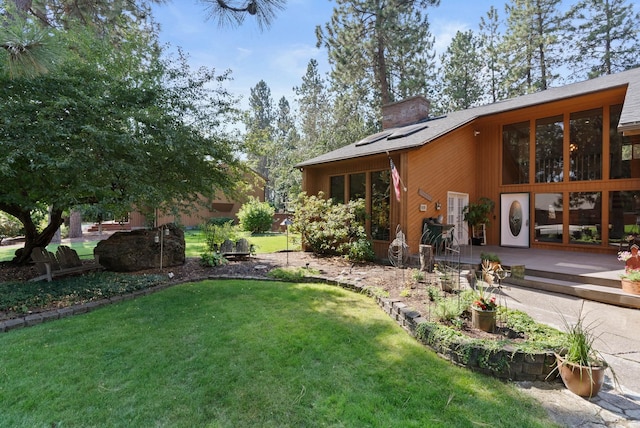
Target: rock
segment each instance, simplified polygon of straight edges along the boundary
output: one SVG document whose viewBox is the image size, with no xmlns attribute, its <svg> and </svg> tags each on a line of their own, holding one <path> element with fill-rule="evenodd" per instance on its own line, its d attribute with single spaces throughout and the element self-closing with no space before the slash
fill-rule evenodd
<svg viewBox="0 0 640 428">
<path fill-rule="evenodd" d="M 96 259 L 106 270 L 120 272 L 130 272 L 148 269 L 160 268 L 160 255 L 162 250 L 162 268 L 181 265 L 185 263 L 185 243 L 183 231 L 174 225 L 166 225 L 154 230 L 138 230 L 127 232 L 117 232 L 107 239 L 99 242 L 93 251 Z M 160 230 L 169 229 L 169 234 L 160 236 Z M 155 237 L 159 238 L 157 243 Z"/>
</svg>

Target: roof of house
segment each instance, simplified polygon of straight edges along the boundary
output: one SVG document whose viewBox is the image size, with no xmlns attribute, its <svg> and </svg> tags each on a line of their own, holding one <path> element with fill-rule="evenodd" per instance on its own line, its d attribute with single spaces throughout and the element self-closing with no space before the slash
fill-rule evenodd
<svg viewBox="0 0 640 428">
<path fill-rule="evenodd" d="M 640 131 L 640 67 L 630 70 L 585 81 L 571 84 L 486 105 L 455 112 L 442 116 L 428 119 L 419 123 L 397 128 L 387 129 L 367 137 L 359 141 L 300 163 L 295 167 L 302 167 L 414 148 L 424 145 L 472 121 L 482 117 L 592 93 L 623 86 L 628 86 L 618 128 L 621 132 Z"/>
</svg>

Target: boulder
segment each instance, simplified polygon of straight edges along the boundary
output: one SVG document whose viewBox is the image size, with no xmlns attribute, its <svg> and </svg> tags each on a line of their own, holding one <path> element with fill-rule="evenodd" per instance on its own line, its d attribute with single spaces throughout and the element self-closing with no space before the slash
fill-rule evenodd
<svg viewBox="0 0 640 428">
<path fill-rule="evenodd" d="M 96 259 L 106 270 L 120 272 L 130 272 L 156 268 L 160 269 L 160 259 L 162 251 L 162 268 L 181 265 L 185 263 L 185 243 L 183 230 L 170 223 L 153 230 L 136 230 L 128 232 L 117 232 L 107 239 L 99 242 L 93 251 Z M 168 234 L 161 232 L 168 228 Z"/>
</svg>

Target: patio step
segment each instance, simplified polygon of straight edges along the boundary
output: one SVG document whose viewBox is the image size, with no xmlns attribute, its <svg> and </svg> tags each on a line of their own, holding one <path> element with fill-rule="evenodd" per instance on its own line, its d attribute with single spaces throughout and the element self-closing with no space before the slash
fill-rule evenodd
<svg viewBox="0 0 640 428">
<path fill-rule="evenodd" d="M 621 289 L 620 281 L 606 278 L 599 278 L 562 274 L 550 272 L 531 272 L 527 269 L 524 279 L 520 279 L 509 277 L 504 280 L 504 283 L 562 294 L 575 296 L 583 299 L 630 308 L 640 309 L 640 295 L 631 294 L 626 292 Z"/>
</svg>

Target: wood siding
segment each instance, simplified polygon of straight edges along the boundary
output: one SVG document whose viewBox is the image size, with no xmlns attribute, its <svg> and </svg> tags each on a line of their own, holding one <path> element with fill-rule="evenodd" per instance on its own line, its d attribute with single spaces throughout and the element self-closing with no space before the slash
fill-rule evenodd
<svg viewBox="0 0 640 428">
<path fill-rule="evenodd" d="M 482 197 L 488 197 L 496 203 L 491 223 L 486 228 L 488 245 L 500 245 L 500 194 L 505 193 L 528 193 L 531 197 L 529 219 L 534 222 L 534 194 L 539 193 L 561 193 L 567 206 L 570 192 L 602 192 L 602 205 L 608 204 L 610 191 L 640 190 L 640 179 L 627 179 L 609 180 L 609 119 L 609 106 L 624 103 L 626 85 L 608 90 L 479 118 L 416 149 L 393 152 L 392 157 L 408 191 L 403 193 L 401 202 L 397 203 L 392 192 L 390 217 L 392 240 L 395 232 L 395 225 L 400 224 L 407 237 L 410 253 L 418 253 L 423 218 L 447 214 L 447 191 L 468 194 L 470 202 L 475 202 Z M 502 185 L 502 128 L 506 125 L 521 122 L 529 122 L 531 131 L 530 149 L 531 159 L 535 159 L 535 120 L 562 114 L 565 129 L 564 158 L 569 156 L 568 126 L 570 113 L 603 107 L 603 118 L 602 179 L 587 181 L 568 181 L 557 183 L 534 183 L 511 185 Z M 388 169 L 389 165 L 386 155 L 377 155 L 304 167 L 303 176 L 303 188 L 309 194 L 316 194 L 322 190 L 328 198 L 331 176 Z M 530 246 L 538 248 L 559 248 L 592 252 L 612 252 L 616 250 L 607 247 L 608 237 L 607 227 L 603 227 L 601 246 L 570 244 L 566 232 L 562 243 L 543 243 L 534 241 L 534 228 L 530 227 Z M 374 242 L 376 253 L 380 258 L 387 258 L 388 242 Z M 602 226 L 610 224 L 608 209 L 602 209 Z M 428 201 L 419 194 L 419 189 L 431 195 L 433 201 Z M 535 162 L 531 161 L 529 175 L 535 178 Z M 564 162 L 564 177 L 569 177 L 569 162 Z M 568 226 L 569 216 L 565 216 L 564 227 Z M 436 210 L 436 201 L 442 205 L 441 210 Z M 421 204 L 426 204 L 426 211 L 420 211 Z"/>
<path fill-rule="evenodd" d="M 243 204 L 249 200 L 252 196 L 264 202 L 265 198 L 265 180 L 257 174 L 245 176 L 246 180 L 251 180 L 251 191 L 245 193 L 232 200 L 223 195 L 216 195 L 215 199 L 209 200 L 200 196 L 200 202 L 201 206 L 195 207 L 192 212 L 176 215 L 164 213 L 160 213 L 152 214 L 154 225 L 160 225 L 170 223 L 175 223 L 187 227 L 195 227 L 199 226 L 211 218 L 234 218 L 237 222 L 237 214 Z M 129 214 L 129 226 L 133 229 L 144 228 L 154 226 L 147 223 L 149 218 L 139 211 L 134 211 Z"/>
</svg>

